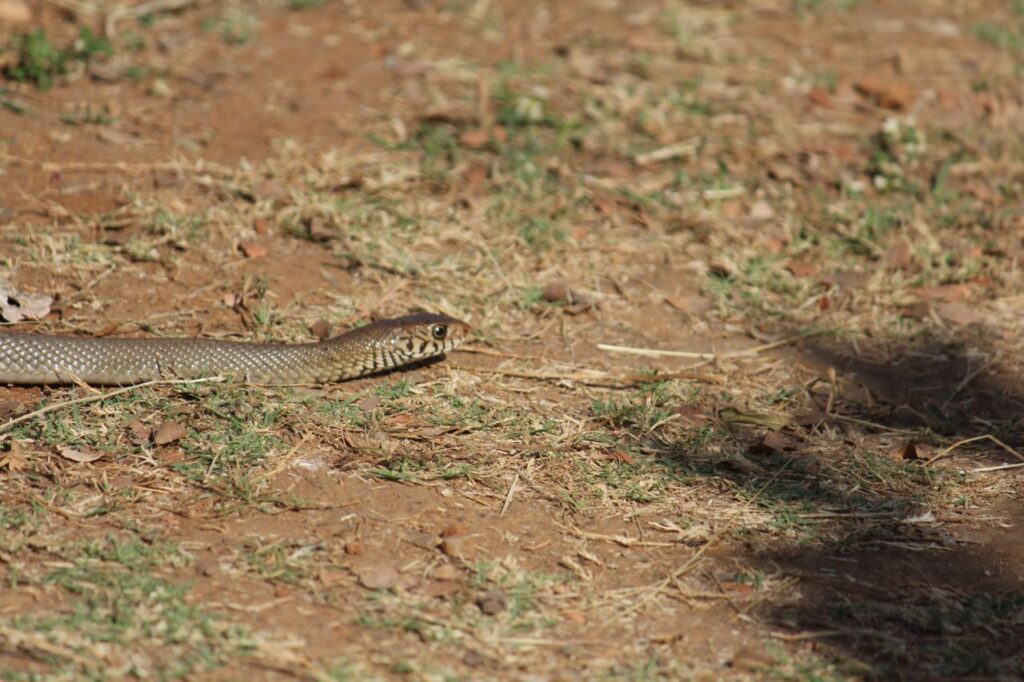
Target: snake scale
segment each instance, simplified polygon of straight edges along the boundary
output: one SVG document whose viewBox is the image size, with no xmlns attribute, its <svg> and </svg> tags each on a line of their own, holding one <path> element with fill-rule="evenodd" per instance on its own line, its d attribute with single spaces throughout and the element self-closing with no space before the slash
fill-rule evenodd
<svg viewBox="0 0 1024 682">
<path fill-rule="evenodd" d="M 418 313 L 397 318 L 377 321 L 322 342 L 294 344 L 263 344 L 187 338 L 96 338 L 13 333 L 0 333 L 0 384 L 66 384 L 78 381 L 93 385 L 125 385 L 165 378 L 197 378 L 220 375 L 255 384 L 299 384 L 332 382 L 356 378 L 389 370 L 422 360 L 439 356 L 456 347 L 470 332 L 469 324 L 448 316 L 429 313 Z"/>
</svg>

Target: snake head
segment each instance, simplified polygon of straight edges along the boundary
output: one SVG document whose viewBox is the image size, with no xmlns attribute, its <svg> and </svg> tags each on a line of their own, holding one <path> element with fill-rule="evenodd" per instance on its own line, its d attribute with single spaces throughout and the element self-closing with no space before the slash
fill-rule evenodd
<svg viewBox="0 0 1024 682">
<path fill-rule="evenodd" d="M 468 337 L 471 329 L 468 324 L 458 319 L 443 314 L 425 313 L 417 313 L 388 321 L 394 325 L 393 347 L 407 362 L 439 356 L 456 347 Z"/>
</svg>

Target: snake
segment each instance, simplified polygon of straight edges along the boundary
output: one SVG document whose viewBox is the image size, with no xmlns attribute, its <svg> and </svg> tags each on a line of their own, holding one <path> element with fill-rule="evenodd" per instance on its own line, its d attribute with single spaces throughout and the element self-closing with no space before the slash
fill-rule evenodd
<svg viewBox="0 0 1024 682">
<path fill-rule="evenodd" d="M 400 317 L 379 320 L 323 341 L 307 343 L 254 343 L 195 338 L 115 338 L 50 335 L 27 333 L 0 333 L 0 384 L 49 384 L 128 385 L 163 379 L 194 379 L 216 376 L 253 384 L 322 384 L 358 378 L 393 370 L 410 364 L 440 356 L 458 346 L 470 333 L 470 325 L 456 318 L 437 313 L 416 313 Z"/>
</svg>

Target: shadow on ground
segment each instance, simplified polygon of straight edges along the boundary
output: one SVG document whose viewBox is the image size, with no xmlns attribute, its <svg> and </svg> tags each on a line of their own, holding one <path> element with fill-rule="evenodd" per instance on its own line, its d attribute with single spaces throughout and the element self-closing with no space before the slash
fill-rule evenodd
<svg viewBox="0 0 1024 682">
<path fill-rule="evenodd" d="M 993 356 L 978 339 L 908 344 L 888 362 L 872 361 L 870 349 L 846 347 L 837 341 L 809 343 L 799 350 L 799 361 L 821 379 L 808 383 L 803 424 L 783 430 L 791 446 L 769 448 L 757 442 L 764 429 L 734 428 L 736 440 L 749 444 L 746 454 L 756 469 L 714 466 L 714 475 L 730 480 L 740 492 L 769 510 L 780 503 L 806 511 L 789 520 L 801 526 L 797 541 L 755 550 L 752 559 L 764 573 L 799 578 L 798 597 L 789 604 L 772 603 L 755 612 L 783 638 L 836 656 L 858 675 L 888 679 L 1020 679 L 1024 674 L 1024 553 L 1018 543 L 1024 512 L 1013 498 L 1012 469 L 976 475 L 964 472 L 977 467 L 1018 461 L 990 439 L 967 444 L 955 451 L 956 461 L 929 465 L 927 459 L 957 441 L 990 434 L 1015 449 L 1024 443 L 1018 420 L 1024 415 L 1024 394 L 1013 388 L 1009 372 L 982 371 Z M 971 502 L 971 490 L 1003 486 L 1006 502 L 996 508 L 979 508 Z M 914 441 L 919 459 L 904 459 L 906 444 Z"/>
</svg>

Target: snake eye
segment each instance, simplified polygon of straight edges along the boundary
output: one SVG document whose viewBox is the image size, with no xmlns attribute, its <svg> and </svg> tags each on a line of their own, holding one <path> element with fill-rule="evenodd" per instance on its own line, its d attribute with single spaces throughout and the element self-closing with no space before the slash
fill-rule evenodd
<svg viewBox="0 0 1024 682">
<path fill-rule="evenodd" d="M 442 340 L 446 338 L 448 329 L 446 325 L 436 325 L 431 328 L 431 333 L 433 337 L 438 340 Z"/>
</svg>

